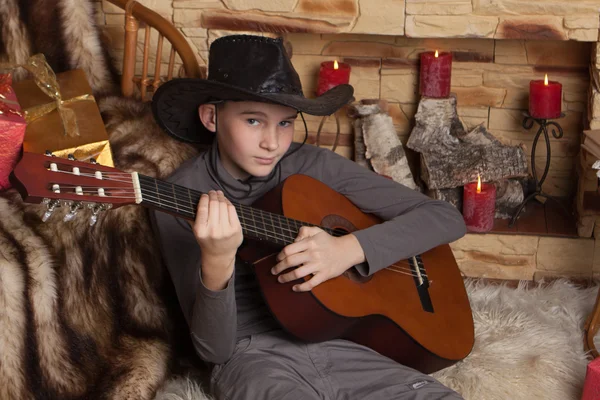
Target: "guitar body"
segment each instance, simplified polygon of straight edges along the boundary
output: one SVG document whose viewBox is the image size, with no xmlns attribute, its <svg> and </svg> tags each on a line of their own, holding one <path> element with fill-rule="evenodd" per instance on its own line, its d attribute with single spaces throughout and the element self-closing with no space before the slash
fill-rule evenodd
<svg viewBox="0 0 600 400">
<path fill-rule="evenodd" d="M 261 241 L 250 240 L 240 251 L 241 258 L 253 264 L 263 296 L 272 314 L 286 331 L 304 341 L 313 342 L 342 338 L 364 345 L 398 362 L 428 374 L 451 365 L 469 355 L 474 343 L 474 329 L 471 308 L 461 275 L 449 245 L 439 246 L 421 255 L 423 268 L 428 280 L 428 288 L 417 291 L 419 281 L 410 270 L 408 262 L 403 260 L 368 277 L 362 277 L 352 268 L 348 273 L 320 284 L 310 292 L 299 293 L 292 291 L 292 286 L 299 281 L 280 284 L 270 270 L 277 263 L 275 257 L 279 250 Z M 362 212 L 342 195 L 315 179 L 302 175 L 293 175 L 254 204 L 253 207 L 324 227 L 349 231 L 363 229 L 381 222 L 378 218 Z"/>
</svg>

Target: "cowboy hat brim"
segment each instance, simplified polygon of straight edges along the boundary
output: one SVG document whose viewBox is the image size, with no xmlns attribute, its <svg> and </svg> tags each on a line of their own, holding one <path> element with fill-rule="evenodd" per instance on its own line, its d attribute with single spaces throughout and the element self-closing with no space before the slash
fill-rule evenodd
<svg viewBox="0 0 600 400">
<path fill-rule="evenodd" d="M 313 115 L 324 116 L 332 114 L 340 108 L 353 100 L 353 87 L 347 84 L 339 85 L 315 98 L 308 98 L 298 95 L 279 93 L 257 93 L 220 82 L 194 78 L 181 78 L 166 82 L 160 86 L 154 94 L 152 100 L 152 110 L 156 121 L 167 133 L 181 140 L 192 143 L 205 144 L 212 142 L 212 136 L 207 134 L 206 129 L 199 118 L 198 111 L 199 106 L 213 100 L 230 100 L 268 102 L 290 107 L 302 112 Z"/>
</svg>

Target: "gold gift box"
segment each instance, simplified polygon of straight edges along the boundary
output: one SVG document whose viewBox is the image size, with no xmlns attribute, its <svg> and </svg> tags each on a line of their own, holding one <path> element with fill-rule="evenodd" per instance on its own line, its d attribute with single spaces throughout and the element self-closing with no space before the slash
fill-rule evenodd
<svg viewBox="0 0 600 400">
<path fill-rule="evenodd" d="M 24 151 L 44 154 L 48 149 L 56 156 L 66 158 L 70 153 L 78 160 L 87 161 L 93 157 L 101 165 L 114 166 L 112 155 L 106 130 L 97 105 L 92 96 L 92 90 L 88 83 L 85 73 L 78 69 L 56 74 L 62 99 L 67 100 L 88 94 L 93 99 L 73 101 L 64 106 L 73 110 L 76 116 L 79 135 L 69 135 L 65 133 L 60 115 L 57 109 L 27 123 L 23 147 Z M 22 109 L 26 110 L 37 106 L 56 102 L 38 88 L 33 79 L 30 79 L 12 83 Z"/>
</svg>

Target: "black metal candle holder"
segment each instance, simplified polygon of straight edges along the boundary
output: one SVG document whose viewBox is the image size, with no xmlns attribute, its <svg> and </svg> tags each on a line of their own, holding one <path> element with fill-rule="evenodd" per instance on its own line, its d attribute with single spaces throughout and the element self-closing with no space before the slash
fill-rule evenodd
<svg viewBox="0 0 600 400">
<path fill-rule="evenodd" d="M 531 129 L 536 121 L 540 125 L 533 141 L 531 152 L 531 167 L 532 175 L 535 181 L 536 187 L 535 191 L 531 193 L 523 200 L 509 223 L 509 227 L 513 226 L 526 204 L 531 200 L 539 196 L 554 201 L 564 210 L 567 215 L 572 215 L 559 200 L 548 194 L 543 192 L 542 185 L 546 178 L 549 170 L 551 157 L 550 139 L 548 132 L 550 128 L 553 137 L 559 140 L 563 135 L 563 130 L 559 123 L 553 120 L 535 118 L 526 113 L 522 125 L 526 129 Z M 537 144 L 539 139 L 543 133 L 546 146 L 546 164 L 542 176 L 538 179 L 535 163 L 535 157 Z M 562 118 L 566 115 L 562 112 L 559 118 Z"/>
<path fill-rule="evenodd" d="M 340 136 L 340 122 L 339 117 L 337 111 L 332 115 L 334 115 L 336 124 L 336 134 L 333 145 L 331 151 L 335 152 L 336 148 L 337 148 Z M 320 141 L 321 137 L 321 133 L 323 126 L 325 122 L 329 117 L 329 115 L 325 115 L 327 116 L 323 116 L 320 122 L 317 132 L 315 145 L 318 147 L 322 146 L 321 145 Z"/>
</svg>

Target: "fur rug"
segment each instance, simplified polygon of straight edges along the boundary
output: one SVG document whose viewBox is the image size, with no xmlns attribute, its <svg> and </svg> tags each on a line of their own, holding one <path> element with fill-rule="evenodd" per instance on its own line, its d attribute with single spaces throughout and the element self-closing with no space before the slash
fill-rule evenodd
<svg viewBox="0 0 600 400">
<path fill-rule="evenodd" d="M 83 69 L 96 96 L 115 94 L 118 90 L 118 77 L 96 26 L 92 1 L 88 0 L 0 0 L 0 62 L 23 63 L 33 54 L 43 53 L 56 74 L 71 69 Z M 12 73 L 15 80 L 25 77 L 28 73 L 23 69 L 17 69 Z"/>
<path fill-rule="evenodd" d="M 580 400 L 588 360 L 583 350 L 583 339 L 582 330 L 585 319 L 591 310 L 599 287 L 582 289 L 564 280 L 559 280 L 552 283 L 527 289 L 525 284 L 515 289 L 500 285 L 491 285 L 469 279 L 466 283 L 474 315 L 476 334 L 476 342 L 473 351 L 465 360 L 432 375 L 444 384 L 460 393 L 467 400 Z M 211 400 L 194 379 L 179 378 L 172 380 L 159 391 L 155 400 Z"/>
<path fill-rule="evenodd" d="M 81 215 L 68 223 L 62 221 L 65 211 L 60 209 L 45 223 L 41 222 L 44 206 L 23 204 L 14 189 L 0 193 L 0 328 L 0 400 L 43 399 L 151 399 L 172 370 L 174 352 L 179 339 L 175 334 L 186 335 L 187 329 L 178 329 L 177 306 L 175 296 L 166 271 L 163 267 L 145 209 L 137 206 L 126 206 L 104 213 L 93 227 L 89 226 L 89 211 L 80 211 Z M 153 121 L 148 105 L 106 97 L 100 104 L 110 136 L 116 167 L 125 171 L 135 170 L 147 175 L 164 177 L 183 161 L 197 152 L 194 148 L 167 138 Z"/>
</svg>

